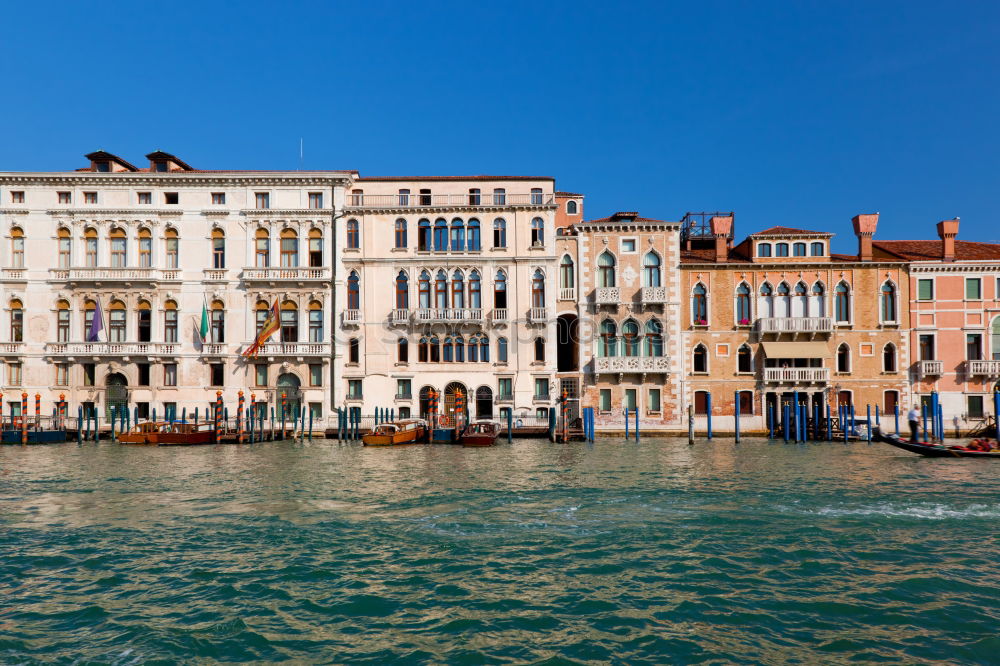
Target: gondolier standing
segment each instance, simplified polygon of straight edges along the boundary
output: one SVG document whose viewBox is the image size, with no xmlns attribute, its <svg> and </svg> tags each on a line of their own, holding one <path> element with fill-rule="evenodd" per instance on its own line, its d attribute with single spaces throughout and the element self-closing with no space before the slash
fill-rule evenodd
<svg viewBox="0 0 1000 666">
<path fill-rule="evenodd" d="M 911 435 L 910 441 L 916 443 L 918 438 L 918 433 L 920 413 L 915 405 L 907 414 L 907 419 L 909 424 Z"/>
</svg>

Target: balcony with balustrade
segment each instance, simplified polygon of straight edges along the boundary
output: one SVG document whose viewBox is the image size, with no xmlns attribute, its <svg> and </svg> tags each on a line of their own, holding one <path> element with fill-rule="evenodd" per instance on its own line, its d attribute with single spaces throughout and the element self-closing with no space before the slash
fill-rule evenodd
<svg viewBox="0 0 1000 666">
<path fill-rule="evenodd" d="M 362 313 L 360 309 L 345 309 L 342 313 L 342 324 L 345 326 L 358 327 L 362 322 Z"/>
<path fill-rule="evenodd" d="M 224 356 L 227 352 L 226 345 L 221 343 L 206 343 L 201 345 L 200 352 L 203 357 L 218 356 Z"/>
<path fill-rule="evenodd" d="M 291 358 L 304 360 L 310 358 L 321 358 L 330 356 L 330 343 L 322 342 L 282 342 L 267 342 L 260 346 L 257 357 L 270 359 Z M 240 350 L 241 355 L 253 343 L 249 342 L 244 344 Z"/>
<path fill-rule="evenodd" d="M 100 341 L 96 342 L 50 342 L 45 345 L 45 354 L 52 357 L 64 357 L 68 359 L 79 358 L 114 358 L 124 360 L 128 360 L 132 358 L 167 357 L 175 356 L 181 352 L 181 344 L 177 342 L 115 342 Z"/>
<path fill-rule="evenodd" d="M 389 311 L 389 320 L 390 324 L 399 325 L 404 325 L 410 322 L 411 315 L 410 310 L 406 308 L 397 308 Z"/>
<path fill-rule="evenodd" d="M 249 285 L 276 286 L 306 286 L 329 282 L 331 274 L 330 267 L 245 267 L 242 271 L 241 278 L 243 282 Z"/>
<path fill-rule="evenodd" d="M 483 312 L 481 308 L 419 308 L 416 312 L 415 320 L 419 323 L 437 323 L 441 322 L 456 323 L 481 323 L 483 319 Z"/>
<path fill-rule="evenodd" d="M 508 308 L 496 308 L 491 311 L 490 320 L 495 324 L 506 324 L 508 321 Z"/>
<path fill-rule="evenodd" d="M 658 373 L 667 374 L 670 370 L 670 359 L 666 356 L 617 356 L 613 357 L 595 357 L 595 374 L 648 373 Z"/>
<path fill-rule="evenodd" d="M 939 360 L 920 360 L 917 365 L 920 377 L 923 378 L 934 376 L 941 376 L 943 373 L 943 362 Z"/>
<path fill-rule="evenodd" d="M 559 289 L 559 301 L 576 301 L 576 287 L 564 287 Z"/>
<path fill-rule="evenodd" d="M 761 336 L 801 335 L 810 337 L 831 334 L 833 330 L 832 318 L 828 317 L 770 317 L 757 319 L 757 331 Z"/>
<path fill-rule="evenodd" d="M 621 302 L 621 290 L 617 287 L 597 287 L 594 292 L 594 303 L 598 306 L 609 305 L 618 306 Z"/>
<path fill-rule="evenodd" d="M 765 383 L 774 384 L 825 384 L 829 382 L 830 374 L 830 368 L 763 368 L 763 379 Z"/>
<path fill-rule="evenodd" d="M 970 360 L 966 362 L 967 375 L 991 378 L 995 378 L 1000 377 L 1000 360 Z"/>
<path fill-rule="evenodd" d="M 555 205 L 554 195 L 550 193 L 515 193 L 497 194 L 484 192 L 479 194 L 459 193 L 447 194 L 348 194 L 345 208 L 349 211 L 384 211 L 440 209 L 468 209 L 475 210 L 486 209 L 546 207 Z"/>
<path fill-rule="evenodd" d="M 21 342 L 2 342 L 0 345 L 0 356 L 18 356 L 23 352 L 24 344 Z"/>
<path fill-rule="evenodd" d="M 181 280 L 181 271 L 177 269 L 162 269 L 147 267 L 112 268 L 108 267 L 49 268 L 49 281 L 66 282 L 69 286 L 82 285 L 92 285 L 96 286 L 107 285 L 129 286 L 136 285 L 151 285 L 168 282 L 176 282 Z"/>
<path fill-rule="evenodd" d="M 545 324 L 548 320 L 548 310 L 544 307 L 533 307 L 529 309 L 527 319 L 530 324 Z"/>
<path fill-rule="evenodd" d="M 667 291 L 665 287 L 642 287 L 639 294 L 641 305 L 662 305 L 667 303 Z"/>
</svg>

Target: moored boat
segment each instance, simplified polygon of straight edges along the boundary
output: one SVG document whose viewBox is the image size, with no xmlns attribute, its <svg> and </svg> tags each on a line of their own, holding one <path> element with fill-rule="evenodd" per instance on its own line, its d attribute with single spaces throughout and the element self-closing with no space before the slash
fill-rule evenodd
<svg viewBox="0 0 1000 666">
<path fill-rule="evenodd" d="M 149 421 L 137 424 L 124 433 L 117 436 L 119 444 L 138 445 L 154 445 L 158 444 L 160 430 L 168 424 L 164 422 L 158 422 Z"/>
<path fill-rule="evenodd" d="M 164 425 L 159 432 L 157 444 L 161 446 L 174 446 L 211 444 L 215 442 L 215 429 L 211 422 L 198 423 L 172 422 Z"/>
<path fill-rule="evenodd" d="M 414 419 L 380 424 L 375 427 L 372 432 L 363 436 L 362 440 L 363 446 L 393 446 L 422 443 L 426 435 L 426 427 L 423 420 Z"/>
<path fill-rule="evenodd" d="M 471 424 L 465 429 L 460 438 L 461 444 L 466 447 L 480 447 L 493 446 L 495 443 L 499 434 L 499 424 L 488 421 L 479 421 Z"/>
<path fill-rule="evenodd" d="M 981 458 L 1000 458 L 1000 450 L 995 449 L 988 451 L 977 450 L 963 447 L 936 445 L 925 442 L 910 442 L 897 435 L 890 433 L 883 433 L 876 431 L 876 438 L 895 447 L 928 457 L 958 457 Z"/>
<path fill-rule="evenodd" d="M 27 432 L 27 444 L 41 444 L 66 442 L 66 430 L 31 430 L 30 428 Z M 21 430 L 3 430 L 0 436 L 0 443 L 7 444 L 20 444 L 22 441 L 22 434 Z"/>
</svg>

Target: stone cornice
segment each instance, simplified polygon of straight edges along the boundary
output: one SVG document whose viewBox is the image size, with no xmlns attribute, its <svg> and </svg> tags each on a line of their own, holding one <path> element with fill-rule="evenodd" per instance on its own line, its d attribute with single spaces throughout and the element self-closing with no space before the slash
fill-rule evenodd
<svg viewBox="0 0 1000 666">
<path fill-rule="evenodd" d="M 676 222 L 622 222 L 618 223 L 612 222 L 602 222 L 598 223 L 590 222 L 584 222 L 573 225 L 576 232 L 580 235 L 584 235 L 588 233 L 611 232 L 632 232 L 676 230 L 680 229 L 680 223 Z"/>
<path fill-rule="evenodd" d="M 905 267 L 908 262 L 903 260 L 891 261 L 876 260 L 868 262 L 807 262 L 803 263 L 785 262 L 778 263 L 728 262 L 724 263 L 683 261 L 678 267 L 682 270 L 696 268 L 700 270 L 714 269 L 773 272 L 783 270 L 835 270 L 845 268 L 866 268 Z"/>
<path fill-rule="evenodd" d="M 322 174 L 264 172 L 260 173 L 216 173 L 194 172 L 164 174 L 149 172 L 103 173 L 93 172 L 37 173 L 9 173 L 0 173 L 0 183 L 7 184 L 63 186 L 194 187 L 217 186 L 249 186 L 272 185 L 295 186 L 349 186 L 353 181 L 353 176 L 346 173 L 333 172 Z"/>
<path fill-rule="evenodd" d="M 952 273 L 975 272 L 987 272 L 1000 273 L 1000 263 L 993 261 L 994 262 L 972 264 L 958 263 L 916 264 L 910 264 L 910 270 L 913 273 Z"/>
<path fill-rule="evenodd" d="M 62 216 L 76 218 L 99 218 L 109 216 L 123 216 L 131 218 L 147 218 L 159 216 L 176 217 L 188 212 L 183 210 L 154 209 L 144 208 L 140 209 L 78 208 L 68 208 L 66 209 L 48 209 L 43 213 L 53 216 Z"/>
<path fill-rule="evenodd" d="M 505 212 L 533 211 L 556 211 L 559 205 L 554 204 L 508 204 L 503 206 L 473 205 L 413 206 L 360 207 L 344 206 L 345 216 L 361 217 L 367 215 L 377 215 L 386 214 L 419 217 L 433 217 L 433 214 L 456 213 L 468 214 L 473 213 L 489 214 L 502 217 Z"/>
<path fill-rule="evenodd" d="M 239 214 L 246 217 L 294 217 L 299 218 L 306 217 L 327 219 L 333 216 L 337 212 L 332 209 L 310 209 L 243 209 L 239 210 Z"/>
</svg>

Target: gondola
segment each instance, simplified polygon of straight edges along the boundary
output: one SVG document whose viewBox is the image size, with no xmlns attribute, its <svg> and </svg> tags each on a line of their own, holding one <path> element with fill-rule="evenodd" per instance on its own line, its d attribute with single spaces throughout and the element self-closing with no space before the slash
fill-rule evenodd
<svg viewBox="0 0 1000 666">
<path fill-rule="evenodd" d="M 970 450 L 958 447 L 951 447 L 935 445 L 923 442 L 910 442 L 893 433 L 882 433 L 876 430 L 875 438 L 893 446 L 901 449 L 928 457 L 958 457 L 981 458 L 1000 458 L 1000 451 L 989 451 L 989 452 Z"/>
</svg>

